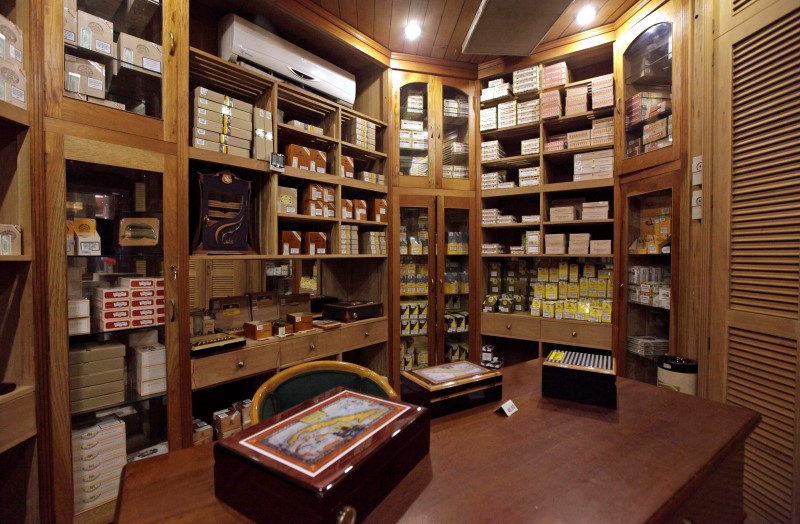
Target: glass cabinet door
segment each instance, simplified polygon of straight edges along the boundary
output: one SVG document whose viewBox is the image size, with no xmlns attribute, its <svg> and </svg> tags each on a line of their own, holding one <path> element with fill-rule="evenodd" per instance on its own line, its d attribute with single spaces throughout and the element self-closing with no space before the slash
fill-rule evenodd
<svg viewBox="0 0 800 524">
<path fill-rule="evenodd" d="M 671 248 L 678 245 L 675 239 L 678 229 L 674 220 L 678 215 L 674 201 L 676 194 L 672 187 L 662 188 L 627 189 L 623 187 L 623 199 L 626 206 L 622 240 L 626 243 L 622 273 L 627 273 L 626 292 L 620 298 L 623 313 L 621 323 L 623 338 L 619 345 L 624 354 L 623 359 L 625 376 L 649 383 L 656 384 L 657 358 L 662 355 L 675 354 L 674 326 L 676 317 L 671 312 L 676 301 L 677 283 L 677 253 Z"/>
<path fill-rule="evenodd" d="M 417 78 L 424 75 L 403 75 L 406 82 L 400 85 L 398 92 L 399 127 L 397 141 L 399 149 L 399 184 L 412 187 L 428 187 L 433 179 L 430 145 L 431 141 L 429 115 L 429 85 L 426 78 Z"/>
<path fill-rule="evenodd" d="M 450 362 L 467 360 L 470 354 L 469 332 L 470 316 L 470 289 L 469 252 L 470 210 L 466 208 L 445 207 L 442 227 L 444 248 L 440 251 L 443 271 L 439 302 L 442 317 L 438 324 L 442 326 L 443 346 L 443 362 Z"/>
<path fill-rule="evenodd" d="M 400 296 L 400 371 L 406 371 L 434 364 L 435 299 L 434 274 L 435 276 L 435 244 L 430 232 L 435 223 L 435 210 L 430 197 L 428 206 L 422 201 L 407 206 L 401 203 L 399 220 Z"/>
<path fill-rule="evenodd" d="M 441 117 L 436 129 L 436 139 L 441 155 L 441 187 L 448 189 L 470 189 L 470 169 L 472 158 L 470 150 L 470 97 L 465 87 L 466 82 L 455 79 L 443 79 Z"/>
</svg>

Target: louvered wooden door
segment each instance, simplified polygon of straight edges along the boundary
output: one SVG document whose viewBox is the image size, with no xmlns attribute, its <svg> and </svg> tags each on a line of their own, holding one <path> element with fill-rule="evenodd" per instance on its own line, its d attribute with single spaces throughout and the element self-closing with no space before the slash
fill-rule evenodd
<svg viewBox="0 0 800 524">
<path fill-rule="evenodd" d="M 800 73 L 800 1 L 742 1 L 724 2 L 720 14 L 748 10 L 749 18 L 727 19 L 732 29 L 718 36 L 715 43 L 715 137 L 713 167 L 713 246 L 709 396 L 755 410 L 763 415 L 761 423 L 745 444 L 744 500 L 749 522 L 797 522 L 800 518 L 800 481 L 798 369 L 800 262 L 800 99 L 797 95 Z"/>
</svg>

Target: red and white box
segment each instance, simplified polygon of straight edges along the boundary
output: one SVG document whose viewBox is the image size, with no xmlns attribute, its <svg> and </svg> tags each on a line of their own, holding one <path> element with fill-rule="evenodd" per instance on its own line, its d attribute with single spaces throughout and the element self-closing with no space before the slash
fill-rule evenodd
<svg viewBox="0 0 800 524">
<path fill-rule="evenodd" d="M 121 309 L 99 310 L 95 309 L 93 316 L 93 320 L 98 320 L 105 321 L 123 319 L 129 319 L 131 316 L 130 309 Z"/>
<path fill-rule="evenodd" d="M 118 279 L 118 287 L 128 287 L 132 289 L 152 289 L 156 288 L 156 280 L 160 280 L 162 283 L 162 289 L 163 287 L 163 279 L 122 277 Z"/>
<path fill-rule="evenodd" d="M 136 299 L 153 298 L 158 296 L 158 288 L 154 289 L 134 289 L 130 290 L 131 299 Z"/>
<path fill-rule="evenodd" d="M 156 307 L 146 307 L 142 308 L 131 309 L 131 317 L 135 319 L 139 318 L 156 317 Z"/>
<path fill-rule="evenodd" d="M 134 328 L 149 327 L 154 326 L 158 324 L 156 317 L 146 317 L 144 318 L 135 318 L 131 319 L 131 327 Z"/>
<path fill-rule="evenodd" d="M 93 309 L 95 312 L 109 310 L 114 310 L 129 309 L 131 305 L 130 299 L 117 299 L 105 300 L 93 299 Z"/>
<path fill-rule="evenodd" d="M 132 327 L 131 319 L 119 320 L 103 320 L 93 316 L 92 323 L 93 329 L 96 331 L 114 331 L 128 329 Z"/>
<path fill-rule="evenodd" d="M 157 304 L 157 300 L 154 296 L 153 298 L 139 298 L 131 300 L 131 308 L 155 308 Z M 163 304 L 163 298 L 162 301 Z"/>
<path fill-rule="evenodd" d="M 115 288 L 95 288 L 93 294 L 94 299 L 103 301 L 107 300 L 126 299 L 131 296 L 130 289 L 126 288 L 117 287 Z"/>
</svg>

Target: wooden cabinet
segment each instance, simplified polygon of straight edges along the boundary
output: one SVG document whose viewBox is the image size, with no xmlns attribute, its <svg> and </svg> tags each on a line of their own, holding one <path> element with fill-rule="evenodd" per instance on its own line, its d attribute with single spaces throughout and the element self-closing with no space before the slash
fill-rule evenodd
<svg viewBox="0 0 800 524">
<path fill-rule="evenodd" d="M 175 143 L 177 139 L 178 47 L 187 44 L 180 41 L 181 9 L 180 0 L 168 0 L 141 6 L 137 3 L 103 2 L 92 0 L 77 0 L 77 11 L 65 8 L 58 1 L 45 11 L 44 69 L 47 73 L 43 113 L 49 117 L 114 131 L 121 130 L 147 138 Z"/>
<path fill-rule="evenodd" d="M 624 181 L 620 184 L 617 205 L 620 210 L 620 224 L 617 241 L 619 247 L 615 262 L 617 270 L 615 280 L 619 283 L 615 306 L 620 318 L 616 348 L 618 370 L 621 375 L 656 384 L 657 356 L 668 354 L 675 355 L 679 353 L 676 329 L 676 316 L 672 311 L 678 302 L 680 227 L 681 208 L 680 201 L 680 171 L 663 171 L 650 176 L 632 181 Z"/>
<path fill-rule="evenodd" d="M 395 120 L 395 137 L 394 150 L 397 154 L 398 167 L 396 171 L 394 185 L 400 187 L 432 188 L 466 190 L 474 190 L 474 171 L 475 139 L 473 131 L 475 119 L 474 100 L 474 82 L 469 80 L 395 71 L 393 75 L 393 108 Z"/>
<path fill-rule="evenodd" d="M 677 160 L 681 157 L 683 120 L 684 97 L 686 93 L 683 53 L 681 3 L 676 0 L 671 0 L 664 3 L 644 18 L 621 27 L 614 45 L 615 59 L 615 76 L 617 89 L 616 112 L 617 174 L 622 175 Z"/>
<path fill-rule="evenodd" d="M 611 289 L 615 215 L 613 167 L 616 154 L 613 139 L 613 49 L 607 44 L 560 56 L 555 52 L 547 61 L 482 80 L 481 123 L 481 188 L 480 192 L 482 264 L 480 298 L 483 303 L 480 329 L 484 344 L 493 345 L 499 358 L 513 358 L 514 352 L 529 356 L 531 346 L 517 341 L 531 341 L 543 357 L 551 344 L 570 345 L 610 350 L 613 314 Z"/>
<path fill-rule="evenodd" d="M 475 213 L 469 197 L 401 194 L 393 203 L 394 222 L 398 228 L 396 254 L 393 259 L 399 292 L 392 305 L 399 321 L 393 327 L 393 343 L 398 347 L 395 380 L 399 380 L 399 371 L 460 360 L 477 359 L 476 334 L 472 326 L 475 322 L 476 304 L 470 291 L 476 283 L 474 243 L 469 242 L 475 227 Z"/>
</svg>

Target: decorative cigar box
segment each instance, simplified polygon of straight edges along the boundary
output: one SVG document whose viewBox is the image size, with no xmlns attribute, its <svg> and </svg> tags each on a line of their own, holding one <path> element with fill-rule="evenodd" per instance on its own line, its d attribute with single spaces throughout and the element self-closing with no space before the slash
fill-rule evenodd
<svg viewBox="0 0 800 524">
<path fill-rule="evenodd" d="M 119 220 L 119 228 L 117 237 L 119 246 L 127 247 L 134 246 L 158 246 L 160 235 L 160 218 L 144 217 L 134 218 L 126 217 Z"/>
<path fill-rule="evenodd" d="M 341 322 L 350 322 L 383 316 L 383 304 L 369 301 L 364 301 L 357 300 L 327 304 L 323 305 L 323 317 L 330 319 L 337 320 Z"/>
<path fill-rule="evenodd" d="M 594 405 L 607 408 L 616 409 L 617 405 L 616 376 L 616 362 L 607 351 L 586 349 L 576 349 L 566 350 L 554 349 L 549 353 L 542 366 L 542 396 Z"/>
<path fill-rule="evenodd" d="M 216 173 L 199 175 L 200 189 L 200 217 L 195 243 L 197 247 L 195 251 L 201 253 L 247 253 L 252 251 L 249 244 L 249 236 L 251 196 L 251 182 L 236 177 L 230 170 Z"/>
<path fill-rule="evenodd" d="M 487 402 L 498 401 L 502 399 L 502 374 L 496 370 L 491 370 L 467 361 L 458 361 L 435 366 L 401 372 L 401 393 L 403 401 L 430 408 L 435 416 Z"/>
<path fill-rule="evenodd" d="M 246 294 L 242 296 L 222 298 L 212 298 L 210 301 L 210 308 L 214 316 L 216 329 L 228 333 L 240 335 L 244 334 L 244 323 L 252 320 L 251 316 L 250 299 Z"/>
<path fill-rule="evenodd" d="M 311 523 L 354 522 L 363 520 L 395 486 L 429 451 L 430 417 L 427 409 L 356 392 L 338 387 L 216 443 L 214 450 L 215 496 L 249 518 L 259 522 L 298 522 Z"/>
</svg>

